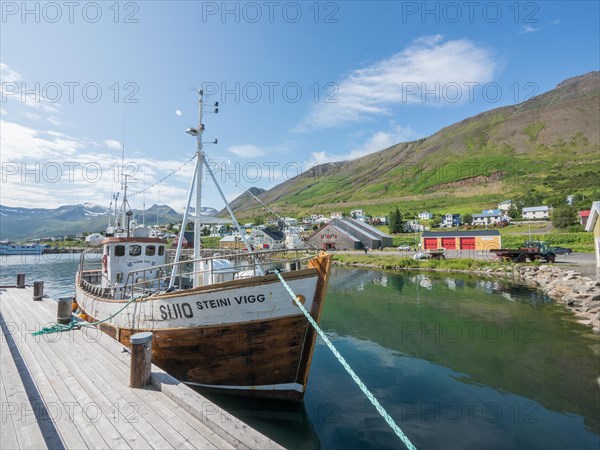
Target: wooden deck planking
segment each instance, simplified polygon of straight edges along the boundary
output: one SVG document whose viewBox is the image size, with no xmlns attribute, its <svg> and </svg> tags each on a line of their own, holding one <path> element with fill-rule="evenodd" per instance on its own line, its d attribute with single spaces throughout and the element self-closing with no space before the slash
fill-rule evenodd
<svg viewBox="0 0 600 450">
<path fill-rule="evenodd" d="M 50 345 L 45 339 L 63 339 L 68 346 L 80 344 L 87 345 L 80 330 L 35 338 L 31 334 L 28 338 L 40 340 L 39 345 L 56 356 L 52 359 L 57 362 L 55 367 L 61 376 L 68 376 L 75 383 L 73 376 L 69 375 L 69 371 L 79 372 L 77 390 L 83 396 L 79 400 L 79 408 L 81 412 L 90 408 L 101 411 L 100 420 L 94 423 L 102 432 L 105 438 L 112 437 L 106 446 L 110 448 L 173 448 L 177 443 L 169 444 L 167 440 L 141 415 L 139 410 L 140 400 L 136 395 L 134 402 L 125 401 L 118 391 L 125 391 L 145 393 L 145 390 L 133 390 L 128 387 L 129 380 L 128 375 L 120 380 L 116 380 L 113 387 L 103 379 L 110 376 L 112 372 L 105 367 L 95 367 L 99 370 L 90 370 L 88 364 L 97 354 L 102 353 L 103 348 L 95 346 L 93 355 L 89 352 L 79 352 L 73 359 L 69 352 L 55 351 L 66 346 Z M 201 448 L 215 448 L 198 433 L 195 444 L 201 444 Z M 36 311 L 29 311 L 33 318 L 41 320 L 36 307 Z M 103 334 L 99 334 L 98 339 L 113 340 Z M 94 418 L 88 418 L 88 426 Z M 94 394 L 87 398 L 85 393 Z M 111 423 L 116 430 L 110 429 Z M 162 426 L 161 421 L 155 425 Z M 105 398 L 110 397 L 110 401 Z M 68 369 L 65 364 L 69 365 Z"/>
<path fill-rule="evenodd" d="M 199 394 L 154 366 L 152 381 L 160 390 L 150 386 L 144 389 L 129 389 L 129 352 L 123 352 L 124 347 L 103 333 L 80 330 L 57 334 L 35 337 L 30 334 L 42 326 L 53 323 L 56 316 L 56 303 L 47 299 L 33 303 L 31 289 L 7 289 L 0 291 L 0 315 L 11 327 L 4 327 L 3 334 L 11 335 L 3 340 L 2 357 L 15 364 L 8 347 L 11 339 L 15 348 L 23 358 L 23 364 L 29 370 L 42 403 L 62 411 L 61 418 L 53 422 L 55 437 L 36 422 L 26 425 L 33 428 L 34 432 L 24 432 L 24 428 L 13 415 L 3 425 L 1 448 L 205 448 L 282 448 L 277 444 L 244 424 Z M 3 359 L 0 381 L 0 392 L 2 405 L 15 399 L 29 402 L 26 389 L 17 390 L 21 377 L 16 368 L 11 371 Z M 84 419 L 83 410 L 91 404 L 101 415 L 95 420 Z M 67 405 L 72 409 L 69 416 Z"/>
<path fill-rule="evenodd" d="M 13 358 L 7 341 L 2 331 L 0 338 L 0 365 L 2 369 L 0 375 L 0 394 L 1 416 L 0 448 L 6 449 L 23 447 L 24 448 L 47 448 L 36 418 L 23 414 L 25 410 L 33 411 L 33 409 Z"/>
<path fill-rule="evenodd" d="M 19 347 L 22 353 L 27 366 L 31 371 L 39 387 L 44 402 L 50 409 L 62 441 L 66 448 L 90 448 L 103 445 L 109 447 L 114 441 L 105 439 L 115 435 L 114 431 L 103 428 L 102 434 L 94 424 L 84 418 L 82 405 L 93 404 L 93 400 L 82 390 L 73 376 L 69 373 L 61 377 L 53 367 L 46 353 L 41 350 L 40 346 L 48 337 L 40 336 L 34 337 L 29 330 L 34 329 L 31 325 L 36 323 L 37 319 L 32 314 L 28 313 L 27 321 L 22 321 L 20 315 L 16 313 L 13 302 L 18 301 L 14 297 L 10 297 L 4 306 L 14 322 L 22 324 L 12 333 L 16 340 L 20 343 Z M 116 449 L 124 446 L 115 445 Z M 70 390 L 70 386 L 74 389 L 74 393 Z M 58 339 L 65 339 L 62 335 Z"/>
<path fill-rule="evenodd" d="M 179 430 L 156 414 L 156 411 L 168 412 L 170 408 L 158 407 L 156 397 L 150 395 L 152 388 L 141 390 L 128 388 L 129 378 L 129 353 L 121 351 L 124 347 L 103 333 L 94 334 L 87 338 L 82 335 L 86 330 L 62 333 L 72 339 L 82 341 L 86 345 L 86 338 L 105 345 L 95 346 L 93 355 L 88 352 L 81 353 L 74 359 L 68 354 L 62 357 L 71 360 L 71 364 L 76 364 L 84 361 L 88 364 L 81 364 L 82 368 L 87 369 L 89 377 L 105 391 L 113 391 L 113 386 L 125 387 L 114 393 L 115 398 L 122 398 L 126 400 L 115 404 L 120 409 L 116 412 L 126 416 L 128 407 L 133 403 L 140 414 L 136 414 L 136 421 L 142 418 L 145 422 L 147 413 L 154 418 L 153 424 L 159 433 L 140 422 L 140 426 L 164 444 L 167 438 L 171 445 L 164 446 L 155 442 L 150 443 L 154 448 L 166 448 L 186 446 L 193 447 L 190 441 L 195 443 L 203 448 L 234 448 L 194 417 L 180 408 L 167 397 L 161 394 L 162 401 L 171 403 L 171 407 L 175 412 L 171 417 L 179 417 L 185 420 L 184 424 L 179 423 Z M 114 359 L 115 350 L 119 351 L 119 362 Z M 103 373 L 107 380 L 97 376 L 98 373 Z M 164 438 L 160 437 L 161 432 L 165 434 Z M 105 346 L 111 348 L 110 352 Z M 88 365 L 93 366 L 93 370 Z"/>
</svg>

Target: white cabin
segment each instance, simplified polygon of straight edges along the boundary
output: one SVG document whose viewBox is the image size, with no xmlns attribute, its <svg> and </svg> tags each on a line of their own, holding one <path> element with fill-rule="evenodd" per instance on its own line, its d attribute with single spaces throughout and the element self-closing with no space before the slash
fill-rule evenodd
<svg viewBox="0 0 600 450">
<path fill-rule="evenodd" d="M 167 260 L 166 247 L 166 241 L 158 238 L 112 237 L 103 241 L 102 278 L 101 287 L 106 288 L 118 288 L 135 283 L 148 283 L 148 288 L 161 289 L 156 280 L 165 274 L 153 267 L 166 264 Z"/>
</svg>

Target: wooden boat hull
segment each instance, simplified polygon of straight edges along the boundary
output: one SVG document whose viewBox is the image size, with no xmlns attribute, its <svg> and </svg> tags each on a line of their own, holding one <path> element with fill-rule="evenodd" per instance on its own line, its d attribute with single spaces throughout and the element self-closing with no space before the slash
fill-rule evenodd
<svg viewBox="0 0 600 450">
<path fill-rule="evenodd" d="M 100 324 L 101 330 L 128 346 L 131 335 L 140 331 L 153 331 L 153 362 L 182 381 L 221 393 L 301 401 L 304 395 L 315 343 L 316 334 L 274 274 L 245 280 L 239 280 L 177 293 L 150 298 L 141 303 L 157 302 L 157 305 L 138 305 L 139 311 L 145 311 L 144 320 L 117 320 Z M 325 255 L 312 259 L 308 269 L 283 273 L 284 277 L 296 293 L 301 293 L 305 298 L 305 305 L 314 319 L 319 321 L 327 285 L 331 256 Z M 104 319 L 103 315 L 123 305 L 123 301 L 117 302 L 94 296 L 82 289 L 78 279 L 77 302 L 91 321 Z M 263 295 L 266 300 L 248 305 L 235 304 L 242 292 L 251 292 L 255 296 Z M 185 304 L 205 306 L 202 310 L 194 309 L 192 318 L 179 317 L 178 306 Z M 165 302 L 170 302 L 173 320 L 162 320 Z M 222 307 L 210 308 L 210 298 L 220 300 Z M 187 321 L 204 320 L 191 326 L 180 326 Z M 241 320 L 245 313 L 251 320 Z M 223 316 L 220 320 L 213 315 L 218 313 Z M 156 312 L 151 319 L 148 311 Z"/>
</svg>

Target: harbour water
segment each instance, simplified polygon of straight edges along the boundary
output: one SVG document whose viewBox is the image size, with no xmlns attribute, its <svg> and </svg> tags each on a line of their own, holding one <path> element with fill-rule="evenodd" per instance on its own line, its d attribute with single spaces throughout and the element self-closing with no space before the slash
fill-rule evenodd
<svg viewBox="0 0 600 450">
<path fill-rule="evenodd" d="M 540 291 L 516 285 L 508 281 L 478 278 L 465 275 L 415 272 L 398 273 L 364 270 L 336 269 L 333 273 L 322 318 L 323 328 L 357 373 L 419 449 L 598 449 L 600 441 L 600 342 L 590 329 L 574 322 L 570 313 L 547 299 Z M 317 343 L 305 401 L 301 405 L 217 396 L 211 398 L 243 420 L 288 448 L 360 449 L 403 448 L 401 443 L 324 345 Z M 26 273 L 27 284 L 43 279 L 46 293 L 55 298 L 73 294 L 73 280 L 78 261 L 78 255 L 1 256 L 0 284 L 14 284 L 17 273 Z"/>
</svg>

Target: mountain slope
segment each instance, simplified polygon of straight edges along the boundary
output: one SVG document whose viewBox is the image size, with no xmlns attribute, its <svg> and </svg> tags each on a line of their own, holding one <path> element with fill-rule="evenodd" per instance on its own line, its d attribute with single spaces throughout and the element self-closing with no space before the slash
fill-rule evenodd
<svg viewBox="0 0 600 450">
<path fill-rule="evenodd" d="M 405 206 L 409 209 L 461 207 L 472 205 L 472 212 L 510 196 L 522 195 L 534 186 L 546 199 L 587 190 L 600 185 L 599 169 L 600 157 L 600 72 L 590 73 L 563 81 L 554 89 L 520 104 L 498 108 L 464 120 L 441 130 L 428 138 L 399 144 L 356 160 L 320 165 L 259 195 L 262 200 L 284 214 L 302 214 L 363 206 L 373 213 L 387 213 L 392 205 Z M 237 211 L 243 216 L 251 217 L 258 213 L 256 201 L 238 205 Z"/>
</svg>

